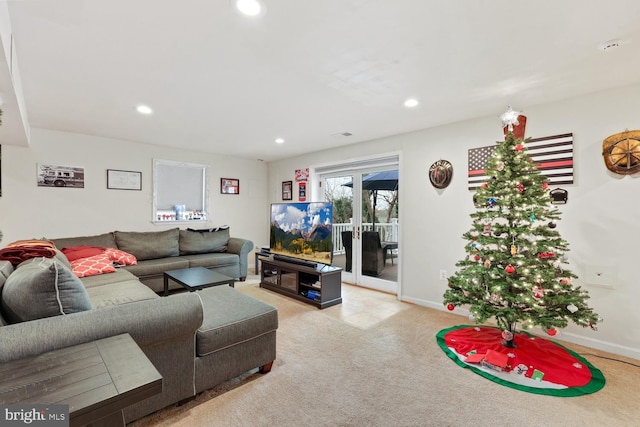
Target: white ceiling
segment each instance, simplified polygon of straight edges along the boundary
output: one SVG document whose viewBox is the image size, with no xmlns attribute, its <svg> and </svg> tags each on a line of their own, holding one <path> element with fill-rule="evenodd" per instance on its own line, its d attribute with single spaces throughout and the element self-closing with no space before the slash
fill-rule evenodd
<svg viewBox="0 0 640 427">
<path fill-rule="evenodd" d="M 59 130 L 268 161 L 477 117 L 499 115 L 511 104 L 516 110 L 601 90 L 640 82 L 640 0 L 585 1 L 581 0 L 440 0 L 265 0 L 267 11 L 261 18 L 246 18 L 235 11 L 230 0 L 8 0 L 8 4 L 30 126 Z M 604 52 L 597 46 L 611 39 L 623 39 L 622 47 Z M 140 102 L 154 108 L 154 115 L 144 117 L 133 110 Z M 401 106 L 406 97 L 417 97 L 421 104 L 412 110 Z M 287 140 L 283 145 L 274 144 L 276 136 Z"/>
</svg>

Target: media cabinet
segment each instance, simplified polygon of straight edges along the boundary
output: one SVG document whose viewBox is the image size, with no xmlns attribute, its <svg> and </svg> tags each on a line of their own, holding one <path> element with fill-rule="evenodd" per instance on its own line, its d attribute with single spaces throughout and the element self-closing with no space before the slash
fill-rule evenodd
<svg viewBox="0 0 640 427">
<path fill-rule="evenodd" d="M 268 256 L 260 255 L 261 269 L 261 276 L 260 287 L 271 290 L 315 306 L 321 309 L 342 303 L 341 292 L 341 268 L 322 264 L 316 266 L 306 265 L 285 261 Z"/>
</svg>

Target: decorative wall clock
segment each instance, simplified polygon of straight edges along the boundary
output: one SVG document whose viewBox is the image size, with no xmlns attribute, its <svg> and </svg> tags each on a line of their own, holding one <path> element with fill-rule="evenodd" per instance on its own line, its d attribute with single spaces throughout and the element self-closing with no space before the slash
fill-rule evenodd
<svg viewBox="0 0 640 427">
<path fill-rule="evenodd" d="M 627 131 L 615 134 L 608 137 L 603 141 L 603 149 L 602 153 L 606 167 L 612 172 L 625 175 L 640 172 L 640 129 L 633 131 Z"/>
<path fill-rule="evenodd" d="M 428 173 L 431 184 L 436 188 L 440 189 L 445 188 L 449 185 L 452 179 L 453 173 L 453 166 L 449 161 L 445 160 L 438 160 L 431 165 Z"/>
</svg>

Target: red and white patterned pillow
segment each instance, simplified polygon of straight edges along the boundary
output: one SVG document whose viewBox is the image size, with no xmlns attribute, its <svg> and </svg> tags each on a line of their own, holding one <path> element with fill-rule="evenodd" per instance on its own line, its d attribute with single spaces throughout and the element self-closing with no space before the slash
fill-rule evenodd
<svg viewBox="0 0 640 427">
<path fill-rule="evenodd" d="M 73 273 L 79 278 L 84 277 L 101 274 L 115 272 L 116 269 L 109 257 L 105 253 L 78 259 L 70 262 Z"/>
<path fill-rule="evenodd" d="M 137 260 L 135 256 L 131 254 L 115 248 L 106 248 L 105 253 L 109 258 L 112 261 L 118 264 L 123 265 L 137 265 Z"/>
</svg>

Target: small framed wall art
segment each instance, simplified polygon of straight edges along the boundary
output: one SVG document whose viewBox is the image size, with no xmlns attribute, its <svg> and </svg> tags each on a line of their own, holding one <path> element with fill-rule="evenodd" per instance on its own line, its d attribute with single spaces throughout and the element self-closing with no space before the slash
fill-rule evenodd
<svg viewBox="0 0 640 427">
<path fill-rule="evenodd" d="M 38 180 L 37 185 L 47 187 L 84 188 L 84 167 L 64 166 L 49 164 L 38 164 Z"/>
<path fill-rule="evenodd" d="M 107 189 L 135 190 L 142 191 L 142 172 L 107 169 Z"/>
<path fill-rule="evenodd" d="M 292 181 L 285 181 L 283 182 L 282 183 L 282 200 L 292 200 L 292 189 L 293 185 Z"/>
<path fill-rule="evenodd" d="M 239 179 L 225 178 L 221 178 L 221 193 L 224 194 L 239 194 Z"/>
</svg>

